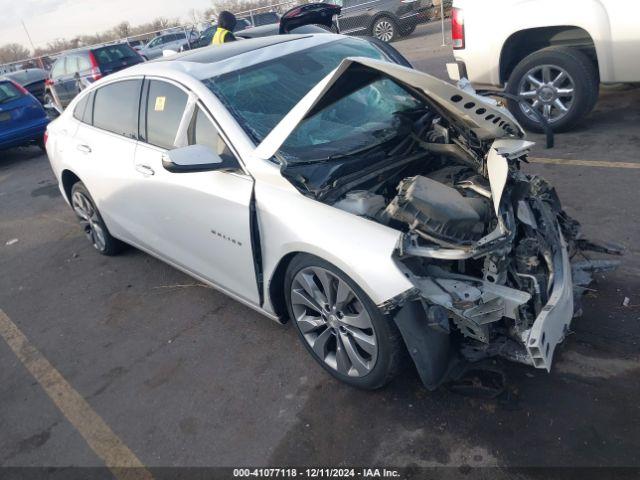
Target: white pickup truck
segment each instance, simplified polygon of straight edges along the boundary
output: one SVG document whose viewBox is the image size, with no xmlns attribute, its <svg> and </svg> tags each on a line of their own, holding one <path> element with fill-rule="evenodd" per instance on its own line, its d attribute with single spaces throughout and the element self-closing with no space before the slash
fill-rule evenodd
<svg viewBox="0 0 640 480">
<path fill-rule="evenodd" d="M 449 75 L 455 80 L 465 76 L 477 88 L 506 87 L 506 92 L 525 98 L 525 103 L 509 100 L 509 109 L 525 128 L 535 131 L 541 131 L 540 119 L 531 109 L 537 109 L 555 131 L 563 131 L 572 127 L 592 110 L 598 98 L 600 84 L 640 82 L 640 1 L 634 0 L 454 0 L 452 18 L 452 39 L 456 63 L 448 65 Z"/>
</svg>

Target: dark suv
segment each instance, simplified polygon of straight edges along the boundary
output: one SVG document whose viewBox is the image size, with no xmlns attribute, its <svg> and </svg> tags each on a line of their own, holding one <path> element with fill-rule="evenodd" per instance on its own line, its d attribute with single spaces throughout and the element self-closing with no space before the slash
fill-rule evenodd
<svg viewBox="0 0 640 480">
<path fill-rule="evenodd" d="M 433 5 L 433 0 L 323 0 L 327 3 L 337 4 L 342 7 L 341 13 L 337 18 L 336 23 L 341 34 L 364 35 L 369 35 L 385 42 L 389 42 L 412 33 L 418 24 L 425 23 L 432 17 Z"/>
<path fill-rule="evenodd" d="M 65 53 L 56 60 L 51 70 L 50 76 L 46 83 L 45 104 L 50 103 L 57 105 L 61 108 L 65 108 L 71 101 L 83 88 L 83 81 L 92 82 L 110 74 L 136 64 L 143 62 L 142 57 L 127 43 L 109 45 L 85 50 L 76 50 Z"/>
</svg>

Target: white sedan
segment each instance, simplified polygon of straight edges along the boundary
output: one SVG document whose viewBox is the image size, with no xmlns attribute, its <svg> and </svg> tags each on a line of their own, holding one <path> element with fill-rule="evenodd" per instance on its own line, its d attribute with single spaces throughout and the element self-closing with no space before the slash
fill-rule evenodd
<svg viewBox="0 0 640 480">
<path fill-rule="evenodd" d="M 554 190 L 540 178 L 525 175 L 518 169 L 531 144 L 509 112 L 471 91 L 459 89 L 413 69 L 392 47 L 369 40 L 327 34 L 266 37 L 198 50 L 127 69 L 102 80 L 83 91 L 48 129 L 46 149 L 63 196 L 75 211 L 89 240 L 100 253 L 113 256 L 126 243 L 157 257 L 279 322 L 291 318 L 309 352 L 330 374 L 356 387 L 377 388 L 388 382 L 399 369 L 407 347 L 425 385 L 433 389 L 444 380 L 454 358 L 472 361 L 496 355 L 549 370 L 555 347 L 563 338 L 574 315 L 574 285 L 569 255 L 581 248 L 605 248 L 577 239 L 578 224 L 564 214 Z M 613 264 L 581 265 L 580 273 Z"/>
</svg>

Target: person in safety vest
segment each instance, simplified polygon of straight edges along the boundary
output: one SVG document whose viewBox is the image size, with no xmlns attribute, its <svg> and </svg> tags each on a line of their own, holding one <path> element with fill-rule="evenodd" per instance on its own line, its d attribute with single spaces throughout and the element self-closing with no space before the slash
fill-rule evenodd
<svg viewBox="0 0 640 480">
<path fill-rule="evenodd" d="M 232 33 L 236 25 L 236 18 L 234 14 L 228 11 L 222 11 L 218 17 L 218 26 L 211 43 L 213 45 L 219 45 L 236 40 L 234 34 Z"/>
</svg>

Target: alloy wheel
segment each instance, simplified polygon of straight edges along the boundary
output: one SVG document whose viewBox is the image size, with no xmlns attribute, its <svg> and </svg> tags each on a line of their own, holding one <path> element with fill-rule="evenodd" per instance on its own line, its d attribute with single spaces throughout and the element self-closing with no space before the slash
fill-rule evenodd
<svg viewBox="0 0 640 480">
<path fill-rule="evenodd" d="M 80 223 L 88 239 L 97 250 L 104 251 L 106 247 L 105 233 L 103 229 L 97 212 L 90 199 L 80 192 L 74 192 L 72 196 L 72 206 L 80 221 Z"/>
<path fill-rule="evenodd" d="M 520 103 L 520 109 L 531 121 L 539 122 L 533 110 L 538 110 L 550 124 L 557 122 L 566 116 L 573 105 L 575 94 L 575 84 L 573 79 L 565 69 L 554 65 L 539 65 L 528 71 L 522 78 L 518 86 L 518 95 L 525 99 L 525 104 Z"/>
<path fill-rule="evenodd" d="M 374 27 L 373 31 L 374 37 L 385 42 L 391 41 L 394 35 L 394 26 L 388 19 L 384 19 L 377 22 Z"/>
<path fill-rule="evenodd" d="M 361 377 L 367 375 L 375 365 L 378 354 L 378 345 L 372 320 L 363 304 L 356 294 L 346 282 L 331 272 L 320 267 L 306 267 L 296 274 L 292 282 L 290 296 L 292 309 L 297 325 L 308 344 L 321 361 L 341 374 L 352 377 Z"/>
</svg>

